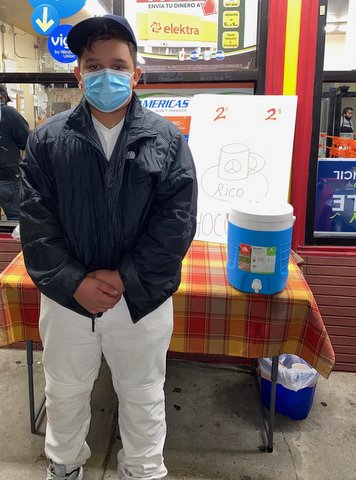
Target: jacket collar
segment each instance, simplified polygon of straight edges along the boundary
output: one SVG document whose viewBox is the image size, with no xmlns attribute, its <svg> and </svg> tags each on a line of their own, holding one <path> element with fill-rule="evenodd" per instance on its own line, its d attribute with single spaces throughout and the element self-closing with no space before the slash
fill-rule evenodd
<svg viewBox="0 0 356 480">
<path fill-rule="evenodd" d="M 127 131 L 129 141 L 130 140 L 134 140 L 139 136 L 153 136 L 157 135 L 157 132 L 152 125 L 146 118 L 139 100 L 135 92 L 134 91 L 126 114 L 124 126 Z M 91 113 L 87 101 L 84 96 L 78 106 L 73 111 L 68 118 L 67 125 L 71 128 L 85 135 L 90 134 L 90 131 L 94 129 L 91 117 Z"/>
</svg>

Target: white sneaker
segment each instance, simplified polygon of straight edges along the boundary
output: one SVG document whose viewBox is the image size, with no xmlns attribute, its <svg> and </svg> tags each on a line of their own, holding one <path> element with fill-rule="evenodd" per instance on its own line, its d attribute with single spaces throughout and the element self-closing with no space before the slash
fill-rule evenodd
<svg viewBox="0 0 356 480">
<path fill-rule="evenodd" d="M 47 475 L 46 480 L 83 480 L 83 468 L 79 467 L 75 469 L 70 473 L 66 473 L 66 466 L 54 463 L 50 460 L 48 469 L 47 470 Z"/>
</svg>

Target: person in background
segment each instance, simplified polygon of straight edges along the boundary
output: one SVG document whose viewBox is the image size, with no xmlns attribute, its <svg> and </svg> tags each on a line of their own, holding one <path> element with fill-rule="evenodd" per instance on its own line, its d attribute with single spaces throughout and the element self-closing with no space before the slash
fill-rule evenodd
<svg viewBox="0 0 356 480">
<path fill-rule="evenodd" d="M 24 191 L 20 224 L 22 246 L 27 270 L 41 292 L 40 333 L 43 345 L 47 420 L 45 451 L 49 461 L 47 480 L 77 480 L 83 478 L 83 466 L 91 454 L 86 438 L 90 422 L 90 396 L 99 371 L 103 354 L 111 370 L 114 387 L 119 399 L 119 424 L 122 448 L 118 454 L 118 473 L 121 480 L 159 479 L 167 476 L 163 453 L 166 431 L 164 393 L 166 358 L 173 327 L 172 295 L 179 287 L 182 262 L 196 231 L 197 183 L 193 158 L 184 137 L 171 122 L 143 108 L 133 90 L 139 82 L 141 71 L 136 65 L 137 45 L 133 31 L 124 17 L 112 15 L 85 19 L 73 27 L 67 36 L 68 46 L 79 57 L 75 73 L 85 96 L 77 108 L 51 117 L 31 134 L 21 167 Z"/>
<path fill-rule="evenodd" d="M 353 134 L 354 130 L 352 121 L 353 111 L 353 107 L 345 107 L 342 112 L 342 114 L 340 126 L 340 133 L 343 134 L 347 133 L 351 134 L 350 138 L 353 138 Z"/>
<path fill-rule="evenodd" d="M 12 107 L 7 105 L 10 99 L 5 85 L 0 84 L 0 205 L 4 212 L 8 220 L 13 220 L 18 221 L 20 212 L 19 210 L 20 202 L 20 182 L 19 163 L 21 159 L 21 155 L 20 151 L 25 149 L 26 144 L 29 133 L 29 125 L 20 113 Z"/>
</svg>

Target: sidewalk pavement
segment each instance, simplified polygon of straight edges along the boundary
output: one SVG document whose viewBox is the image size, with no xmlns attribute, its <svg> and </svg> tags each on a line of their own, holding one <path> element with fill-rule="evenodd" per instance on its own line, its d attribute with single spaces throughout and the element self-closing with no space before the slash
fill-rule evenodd
<svg viewBox="0 0 356 480">
<path fill-rule="evenodd" d="M 170 480 L 356 480 L 356 374 L 334 372 L 328 380 L 319 378 L 312 409 L 307 419 L 298 422 L 276 414 L 274 452 L 268 453 L 261 451 L 264 440 L 262 422 L 253 378 L 247 369 L 241 366 L 198 363 L 179 360 L 168 360 L 166 391 L 166 404 L 168 429 L 165 456 Z M 39 427 L 41 434 L 31 435 L 29 429 L 26 353 L 22 350 L 0 349 L 0 370 L 1 374 L 0 391 L 0 480 L 44 480 L 46 461 L 43 452 L 45 417 Z M 93 416 L 88 441 L 93 453 L 85 468 L 85 480 L 116 480 L 116 455 L 121 443 L 116 426 L 117 420 L 116 400 L 107 366 L 104 362 L 99 378 L 95 385 L 92 400 Z M 34 352 L 34 374 L 37 404 L 43 395 L 44 381 L 41 362 L 41 352 Z"/>
</svg>

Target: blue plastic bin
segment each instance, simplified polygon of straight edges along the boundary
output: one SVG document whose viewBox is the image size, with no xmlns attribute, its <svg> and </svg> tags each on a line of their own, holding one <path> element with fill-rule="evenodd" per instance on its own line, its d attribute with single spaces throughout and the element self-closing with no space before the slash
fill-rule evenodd
<svg viewBox="0 0 356 480">
<path fill-rule="evenodd" d="M 294 420 L 301 420 L 307 418 L 308 415 L 312 406 L 313 401 L 316 388 L 316 383 L 314 386 L 301 389 L 297 391 L 290 390 L 277 383 L 276 388 L 276 398 L 275 411 Z M 261 386 L 262 400 L 265 407 L 269 409 L 270 405 L 271 381 L 261 378 Z"/>
</svg>

